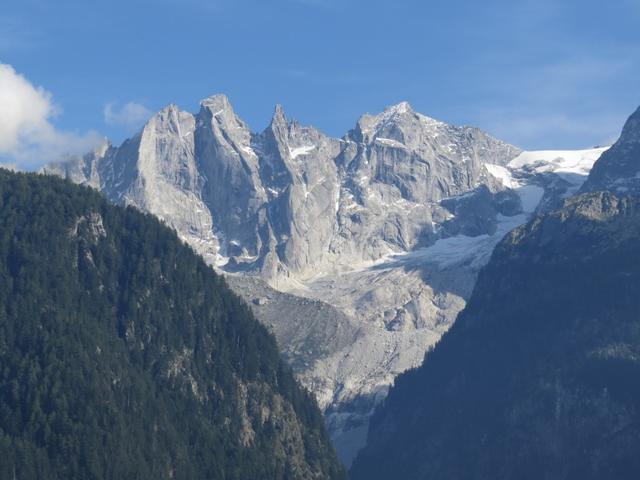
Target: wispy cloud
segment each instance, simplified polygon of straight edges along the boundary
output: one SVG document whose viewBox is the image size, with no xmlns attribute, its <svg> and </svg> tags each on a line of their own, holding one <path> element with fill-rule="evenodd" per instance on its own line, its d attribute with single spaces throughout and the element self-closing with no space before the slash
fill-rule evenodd
<svg viewBox="0 0 640 480">
<path fill-rule="evenodd" d="M 0 157 L 4 163 L 11 164 L 16 168 L 27 169 L 35 168 L 45 162 L 57 159 L 65 155 L 84 153 L 98 144 L 103 139 L 94 131 L 82 135 L 57 129 L 50 121 L 60 111 L 53 102 L 51 94 L 41 87 L 36 87 L 23 76 L 17 73 L 11 65 L 0 63 Z"/>
<path fill-rule="evenodd" d="M 112 102 L 105 105 L 103 113 L 105 122 L 109 125 L 123 127 L 129 131 L 132 131 L 140 127 L 153 113 L 143 105 L 139 103 L 130 101 L 119 107 L 116 103 Z"/>
</svg>

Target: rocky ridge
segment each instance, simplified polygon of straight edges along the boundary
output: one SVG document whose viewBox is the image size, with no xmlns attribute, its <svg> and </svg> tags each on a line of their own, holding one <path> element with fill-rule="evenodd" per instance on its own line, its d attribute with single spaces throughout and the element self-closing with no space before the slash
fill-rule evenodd
<svg viewBox="0 0 640 480">
<path fill-rule="evenodd" d="M 620 137 L 607 153 L 603 155 L 590 173 L 588 180 L 582 188 L 583 192 L 608 190 L 620 195 L 640 195 L 640 107 L 629 118 L 624 126 Z"/>
<path fill-rule="evenodd" d="M 486 263 L 496 243 L 511 229 L 524 222 L 535 210 L 551 208 L 579 189 L 593 163 L 606 148 L 577 152 L 523 152 L 475 128 L 453 126 L 416 113 L 406 102 L 390 107 L 378 115 L 364 115 L 342 139 L 329 138 L 314 128 L 288 121 L 278 105 L 268 128 L 255 134 L 236 116 L 226 96 L 218 95 L 203 100 L 198 114 L 185 113 L 172 104 L 155 115 L 138 134 L 118 147 L 106 144 L 91 154 L 45 167 L 43 171 L 96 187 L 114 202 L 133 206 L 159 216 L 214 267 L 226 273 L 233 288 L 252 304 L 257 316 L 274 331 L 281 347 L 302 381 L 318 398 L 341 456 L 348 462 L 362 444 L 372 408 L 384 398 L 396 375 L 419 364 L 426 350 L 446 332 L 469 297 L 479 268 Z"/>
</svg>

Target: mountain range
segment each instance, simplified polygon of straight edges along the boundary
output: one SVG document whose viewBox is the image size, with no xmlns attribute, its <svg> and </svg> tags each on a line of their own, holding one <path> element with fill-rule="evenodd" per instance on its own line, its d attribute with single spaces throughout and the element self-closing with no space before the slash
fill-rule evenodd
<svg viewBox="0 0 640 480">
<path fill-rule="evenodd" d="M 366 447 L 359 454 L 350 472 L 353 479 L 405 478 L 410 479 L 635 479 L 640 477 L 638 450 L 640 439 L 640 194 L 640 109 L 627 120 L 619 140 L 599 158 L 577 195 L 564 200 L 559 208 L 539 213 L 526 224 L 515 228 L 498 244 L 487 266 L 483 268 L 469 302 L 452 327 L 426 356 L 422 366 L 398 377 L 390 393 L 371 420 Z"/>
<path fill-rule="evenodd" d="M 580 189 L 596 159 L 607 150 L 605 146 L 581 151 L 524 152 L 473 127 L 457 127 L 417 113 L 405 102 L 389 107 L 377 115 L 364 114 L 342 138 L 330 138 L 316 129 L 288 120 L 279 105 L 267 129 L 256 134 L 235 114 L 225 95 L 216 95 L 202 100 L 199 113 L 191 114 L 172 104 L 154 115 L 138 133 L 117 147 L 107 142 L 89 154 L 45 166 L 42 171 L 96 188 L 115 204 L 132 206 L 159 217 L 220 273 L 224 273 L 230 286 L 251 305 L 257 317 L 272 330 L 284 355 L 304 385 L 316 396 L 342 459 L 348 464 L 365 441 L 369 418 L 398 375 L 421 364 L 424 354 L 451 326 L 471 295 L 479 270 L 487 263 L 496 244 L 512 229 L 527 222 L 532 215 L 556 209 Z"/>
</svg>

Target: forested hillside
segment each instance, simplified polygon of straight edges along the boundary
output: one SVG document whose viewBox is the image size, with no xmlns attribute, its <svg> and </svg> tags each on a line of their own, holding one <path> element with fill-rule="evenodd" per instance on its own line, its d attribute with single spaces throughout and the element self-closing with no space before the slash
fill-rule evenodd
<svg viewBox="0 0 640 480">
<path fill-rule="evenodd" d="M 230 292 L 224 281 L 168 229 L 150 215 L 109 205 L 97 192 L 54 178 L 30 174 L 16 174 L 0 169 L 0 479 L 270 479 L 345 478 L 325 432 L 321 415 L 310 395 L 299 388 L 288 368 L 281 362 L 274 339 L 253 317 L 246 305 Z"/>
</svg>

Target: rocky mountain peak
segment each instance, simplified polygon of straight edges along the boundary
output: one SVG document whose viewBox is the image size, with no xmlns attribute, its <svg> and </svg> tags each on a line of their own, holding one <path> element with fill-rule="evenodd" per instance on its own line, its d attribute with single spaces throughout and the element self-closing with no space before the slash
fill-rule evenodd
<svg viewBox="0 0 640 480">
<path fill-rule="evenodd" d="M 142 130 L 142 133 L 152 131 L 173 134 L 181 136 L 185 134 L 184 130 L 185 124 L 193 124 L 193 115 L 188 112 L 182 111 L 176 104 L 169 104 L 162 109 L 148 120 Z M 193 127 L 187 127 L 190 129 Z"/>
<path fill-rule="evenodd" d="M 407 136 L 413 137 L 416 132 L 423 132 L 428 135 L 435 136 L 435 129 L 448 126 L 445 123 L 415 112 L 408 102 L 404 101 L 397 104 L 386 107 L 383 112 L 373 115 L 368 113 L 361 116 L 357 123 L 356 127 L 351 133 L 352 138 L 358 142 L 369 143 L 373 142 L 378 138 L 387 139 L 403 143 L 405 142 Z"/>
<path fill-rule="evenodd" d="M 205 108 L 210 109 L 214 111 L 223 110 L 232 110 L 231 105 L 227 96 L 223 94 L 215 94 L 203 99 L 200 103 L 200 105 Z"/>
<path fill-rule="evenodd" d="M 218 94 L 209 97 L 201 101 L 201 108 L 196 117 L 195 146 L 195 156 L 201 158 L 210 158 L 215 161 L 208 166 L 212 167 L 215 162 L 224 171 L 228 163 L 232 169 L 243 171 L 242 163 L 249 162 L 248 170 L 255 170 L 255 158 L 250 148 L 251 138 L 251 132 L 248 126 L 236 114 L 226 95 Z M 209 171 L 208 175 L 213 175 L 214 171 Z"/>
<path fill-rule="evenodd" d="M 410 104 L 407 101 L 403 101 L 398 104 L 387 106 L 384 111 L 382 115 L 396 115 L 411 114 L 415 114 L 415 112 Z"/>
<path fill-rule="evenodd" d="M 280 171 L 288 169 L 285 165 L 289 162 L 289 124 L 284 112 L 283 107 L 278 103 L 274 109 L 271 121 L 269 125 L 264 131 L 261 136 L 261 140 L 264 144 L 262 148 L 273 152 L 276 156 L 269 159 L 269 176 L 274 175 L 276 171 Z"/>
<path fill-rule="evenodd" d="M 595 164 L 582 188 L 583 192 L 602 190 L 606 190 L 621 194 L 640 195 L 640 107 L 626 121 L 619 139 L 609 150 L 605 152 Z"/>
<path fill-rule="evenodd" d="M 281 104 L 276 104 L 272 117 L 270 125 L 272 127 L 276 126 L 278 127 L 287 126 L 288 122 L 283 108 Z"/>
<path fill-rule="evenodd" d="M 248 143 L 247 138 L 250 132 L 248 127 L 236 114 L 227 96 L 222 94 L 216 94 L 202 100 L 200 104 L 201 108 L 197 116 L 198 120 L 198 125 L 207 129 L 220 130 L 226 132 L 225 137 L 241 137 L 240 143 Z"/>
<path fill-rule="evenodd" d="M 640 106 L 628 119 L 623 128 L 620 139 L 619 138 L 619 143 L 627 144 L 640 143 Z"/>
</svg>

